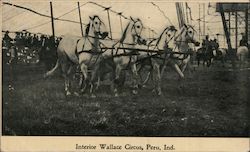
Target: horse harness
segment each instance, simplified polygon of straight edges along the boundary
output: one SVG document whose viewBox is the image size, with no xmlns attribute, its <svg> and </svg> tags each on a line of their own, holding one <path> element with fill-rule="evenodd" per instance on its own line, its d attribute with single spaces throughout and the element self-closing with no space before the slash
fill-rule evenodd
<svg viewBox="0 0 250 152">
<path fill-rule="evenodd" d="M 75 52 L 75 53 L 79 61 L 79 55 L 83 53 L 87 53 L 91 54 L 91 57 L 88 63 L 88 65 L 92 63 L 91 62 L 95 65 L 103 52 L 101 50 L 100 52 L 95 49 L 99 47 L 96 47 L 89 39 L 89 37 L 91 36 L 85 36 L 84 42 L 82 50 L 78 52 L 76 47 Z M 90 48 L 95 48 L 94 50 L 92 49 L 88 50 L 84 50 L 85 45 L 87 40 L 88 40 L 88 41 L 91 45 L 92 47 Z M 77 41 L 77 45 L 79 43 L 80 39 L 78 39 Z M 80 65 L 85 61 L 83 61 L 78 65 Z M 96 37 L 91 37 L 94 38 L 98 38 Z M 95 60 L 94 61 L 94 62 L 91 61 Z M 100 48 L 100 45 L 99 46 Z"/>
</svg>

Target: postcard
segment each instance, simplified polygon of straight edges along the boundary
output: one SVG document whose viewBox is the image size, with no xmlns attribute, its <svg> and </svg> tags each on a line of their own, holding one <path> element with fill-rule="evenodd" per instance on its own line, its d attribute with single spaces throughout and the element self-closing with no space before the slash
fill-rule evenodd
<svg viewBox="0 0 250 152">
<path fill-rule="evenodd" d="M 6 152 L 135 152 L 143 151 L 152 152 L 164 152 L 168 151 L 181 152 L 249 152 L 249 109 L 250 73 L 250 2 L 246 0 L 240 1 L 209 1 L 195 0 L 191 1 L 145 0 L 117 0 L 68 1 L 58 0 L 53 1 L 43 0 L 36 1 L 26 0 L 2 0 L 1 5 L 1 25 L 2 29 L 1 40 L 2 47 L 1 60 L 2 77 L 1 132 L 1 151 Z"/>
</svg>

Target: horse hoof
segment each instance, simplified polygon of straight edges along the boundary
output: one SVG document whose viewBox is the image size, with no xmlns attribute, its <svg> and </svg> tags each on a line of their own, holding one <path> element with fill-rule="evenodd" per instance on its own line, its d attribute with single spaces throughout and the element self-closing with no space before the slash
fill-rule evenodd
<svg viewBox="0 0 250 152">
<path fill-rule="evenodd" d="M 70 96 L 72 94 L 70 92 L 66 92 L 66 96 Z"/>
<path fill-rule="evenodd" d="M 119 96 L 118 93 L 114 93 L 116 94 L 113 96 L 118 97 Z"/>
<path fill-rule="evenodd" d="M 74 92 L 74 95 L 78 97 L 81 95 L 77 92 Z"/>
<path fill-rule="evenodd" d="M 138 91 L 134 90 L 132 92 L 134 95 L 138 94 Z"/>
<path fill-rule="evenodd" d="M 158 91 L 157 95 L 160 96 L 162 95 L 162 92 L 160 91 Z"/>
<path fill-rule="evenodd" d="M 83 94 L 85 91 L 85 89 L 82 89 L 79 91 Z"/>
<path fill-rule="evenodd" d="M 92 94 L 90 97 L 92 98 L 96 98 L 96 95 Z"/>
<path fill-rule="evenodd" d="M 43 78 L 46 79 L 47 78 L 47 74 L 43 74 Z"/>
</svg>

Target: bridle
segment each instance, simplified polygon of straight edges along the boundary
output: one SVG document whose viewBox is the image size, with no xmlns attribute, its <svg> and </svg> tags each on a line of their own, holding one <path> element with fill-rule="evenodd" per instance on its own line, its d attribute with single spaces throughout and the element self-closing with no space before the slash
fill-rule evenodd
<svg viewBox="0 0 250 152">
<path fill-rule="evenodd" d="M 91 44 L 92 48 L 96 48 L 100 47 L 101 49 L 101 43 L 99 43 L 99 46 L 97 46 L 93 43 L 92 42 L 90 39 L 91 38 L 96 39 L 100 39 L 98 36 L 102 36 L 101 35 L 100 31 L 96 32 L 96 28 L 93 24 L 94 24 L 93 20 L 94 22 L 94 19 L 91 19 L 92 21 L 92 26 L 91 23 L 87 24 L 86 27 L 86 29 L 88 25 L 90 29 L 92 27 L 94 31 L 95 35 L 95 36 L 90 36 L 89 34 L 89 30 L 84 37 L 85 38 L 82 50 L 79 52 L 77 53 L 79 54 L 84 52 L 88 52 L 91 50 L 84 50 L 84 47 L 86 43 L 86 41 L 87 39 L 90 44 Z M 96 16 L 93 18 L 97 17 L 100 22 L 100 27 L 102 23 L 104 25 L 105 25 L 103 21 L 97 16 Z M 99 35 L 97 36 L 96 36 L 97 33 Z"/>
<path fill-rule="evenodd" d="M 168 33 L 170 31 L 174 31 L 174 34 L 168 41 L 164 41 L 166 47 L 170 41 L 175 37 L 176 31 L 176 30 L 168 27 L 168 30 L 166 32 Z M 158 49 L 158 45 L 157 43 L 157 47 Z M 165 33 L 165 30 L 164 31 Z M 159 42 L 158 41 L 158 43 L 159 43 Z"/>
<path fill-rule="evenodd" d="M 167 27 L 162 33 L 159 37 L 159 38 L 153 40 L 147 45 L 149 46 L 153 41 L 157 40 L 156 44 L 153 50 L 155 50 L 157 48 L 159 50 L 160 50 L 159 47 L 160 40 L 162 39 L 162 35 L 165 33 L 168 33 L 170 31 L 175 31 L 173 36 L 167 41 L 164 41 L 165 46 L 167 46 L 170 41 L 175 37 L 176 31 L 176 30 L 170 27 Z"/>
<path fill-rule="evenodd" d="M 139 33 L 138 34 L 136 28 L 137 28 L 135 24 L 138 22 L 140 22 L 141 24 L 142 29 L 143 28 L 143 24 L 142 24 L 140 20 L 134 21 L 132 19 L 133 23 L 131 30 L 131 33 L 134 29 L 135 33 L 136 34 L 132 36 L 135 36 L 133 38 L 135 39 L 137 37 L 139 41 L 141 38 L 141 32 Z M 132 45 L 135 45 L 139 42 L 136 42 Z M 138 24 L 138 26 L 139 26 L 139 25 Z"/>
<path fill-rule="evenodd" d="M 186 32 L 185 35 L 186 38 L 188 36 L 188 32 L 190 28 L 193 30 L 193 36 L 192 34 L 191 41 L 191 43 L 195 43 L 193 42 L 194 38 L 194 34 L 195 35 L 194 33 L 197 33 L 197 31 L 191 26 L 187 26 L 189 27 L 185 26 L 186 30 L 187 31 L 183 30 L 175 37 L 174 41 L 177 42 L 185 42 L 190 43 L 188 41 L 176 40 L 184 33 L 182 32 Z"/>
<path fill-rule="evenodd" d="M 176 36 L 174 40 L 176 45 L 175 46 L 172 51 L 173 52 L 177 52 L 175 51 L 177 47 L 178 49 L 180 45 L 181 44 L 177 44 L 178 42 L 183 43 L 183 42 L 186 43 L 195 43 L 194 40 L 194 35 L 195 35 L 194 33 L 197 32 L 192 26 L 185 26 L 185 29 L 181 29 L 183 30 Z M 181 36 L 181 40 L 176 40 L 184 33 L 182 32 L 186 32 L 185 35 L 186 38 L 188 36 L 188 32 L 191 27 L 193 31 L 193 32 L 193 34 L 191 38 L 192 39 L 188 39 L 192 42 L 186 41 L 188 40 L 183 41 L 182 38 Z M 190 54 L 177 54 L 178 56 L 183 55 L 185 55 L 181 58 L 179 57 L 174 56 L 176 57 L 172 56 L 175 54 L 171 54 L 172 58 L 179 59 L 177 60 L 182 60 L 186 59 L 189 55 Z"/>
</svg>

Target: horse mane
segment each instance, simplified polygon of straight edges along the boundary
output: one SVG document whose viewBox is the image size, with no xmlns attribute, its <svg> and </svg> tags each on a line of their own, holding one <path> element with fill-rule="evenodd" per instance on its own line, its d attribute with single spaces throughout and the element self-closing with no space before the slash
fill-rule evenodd
<svg viewBox="0 0 250 152">
<path fill-rule="evenodd" d="M 124 31 L 122 36 L 120 40 L 120 41 L 122 44 L 124 40 L 125 40 L 128 29 L 129 25 L 130 27 L 131 22 L 129 22 Z"/>
<path fill-rule="evenodd" d="M 180 31 L 174 39 L 175 42 L 180 36 L 182 34 L 186 27 L 184 26 L 182 26 Z"/>
<path fill-rule="evenodd" d="M 85 34 L 88 35 L 89 34 L 90 24 L 90 23 L 86 25 Z"/>
<path fill-rule="evenodd" d="M 85 33 L 87 36 L 89 33 L 90 27 L 90 23 L 89 22 L 86 26 Z M 93 17 L 93 21 L 96 17 L 97 18 L 101 21 L 99 17 L 100 16 L 94 15 Z"/>
<path fill-rule="evenodd" d="M 172 30 L 176 29 L 175 28 L 174 26 L 169 26 L 171 27 L 166 27 L 159 37 L 156 43 L 156 45 L 158 45 L 161 39 L 163 34 L 164 34 L 167 29 Z"/>
</svg>

